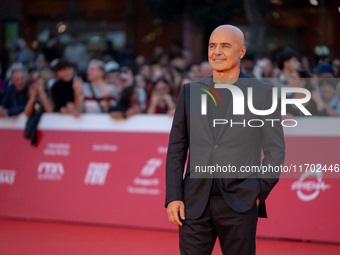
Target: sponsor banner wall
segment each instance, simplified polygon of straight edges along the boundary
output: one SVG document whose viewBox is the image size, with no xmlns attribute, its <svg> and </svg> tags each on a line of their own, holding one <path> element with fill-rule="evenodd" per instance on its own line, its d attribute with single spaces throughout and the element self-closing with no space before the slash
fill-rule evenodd
<svg viewBox="0 0 340 255">
<path fill-rule="evenodd" d="M 38 146 L 31 146 L 30 141 L 23 138 L 24 116 L 0 121 L 0 217 L 93 223 L 173 230 L 177 229 L 169 223 L 164 206 L 165 190 L 165 163 L 169 133 L 172 119 L 167 116 L 151 116 L 139 115 L 122 122 L 116 122 L 107 116 L 86 114 L 77 119 L 70 116 L 62 116 L 54 114 L 45 114 L 41 120 Z M 338 195 L 340 191 L 340 179 L 325 178 L 325 174 L 314 170 L 311 164 L 340 164 L 340 130 L 331 130 L 330 126 L 340 127 L 340 119 L 328 118 L 329 125 L 325 125 L 326 133 L 321 130 L 313 130 L 314 122 L 320 123 L 320 119 L 309 118 L 300 122 L 302 127 L 286 130 L 286 165 L 294 164 L 299 165 L 310 164 L 298 178 L 290 179 L 281 179 L 267 200 L 268 219 L 259 219 L 258 236 L 340 242 L 338 231 L 340 225 Z M 312 128 L 305 135 L 301 130 L 303 126 Z"/>
</svg>

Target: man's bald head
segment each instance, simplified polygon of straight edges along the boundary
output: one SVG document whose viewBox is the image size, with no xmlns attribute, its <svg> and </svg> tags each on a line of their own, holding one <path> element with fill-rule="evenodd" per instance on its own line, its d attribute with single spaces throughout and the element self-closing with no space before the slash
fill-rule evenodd
<svg viewBox="0 0 340 255">
<path fill-rule="evenodd" d="M 227 33 L 231 35 L 238 43 L 239 41 L 240 46 L 244 46 L 245 39 L 244 36 L 243 32 L 237 27 L 232 25 L 221 25 L 216 28 L 215 28 L 211 34 L 210 38 L 212 37 L 214 33 Z"/>
<path fill-rule="evenodd" d="M 244 35 L 242 31 L 238 28 L 234 26 L 230 25 L 221 25 L 214 30 L 211 34 L 209 41 L 208 50 L 208 55 L 209 63 L 213 70 L 213 78 L 222 77 L 238 77 L 240 72 L 240 62 L 244 55 L 246 51 L 246 47 L 244 45 Z"/>
</svg>

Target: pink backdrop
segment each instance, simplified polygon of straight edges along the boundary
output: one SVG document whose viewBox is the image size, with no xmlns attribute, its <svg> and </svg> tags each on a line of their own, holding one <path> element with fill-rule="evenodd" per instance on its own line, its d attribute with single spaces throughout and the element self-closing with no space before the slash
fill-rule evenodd
<svg viewBox="0 0 340 255">
<path fill-rule="evenodd" d="M 61 117 L 49 116 L 42 120 L 40 135 L 41 139 L 37 147 L 31 146 L 28 140 L 23 139 L 22 119 L 18 119 L 15 123 L 0 123 L 0 217 L 7 217 L 106 224 L 174 230 L 175 228 L 168 221 L 164 207 L 165 167 L 166 150 L 171 119 L 163 119 L 169 117 L 162 117 L 152 124 L 148 124 L 149 119 L 141 116 L 124 124 L 119 128 L 100 130 L 85 127 L 94 121 L 90 115 L 83 120 L 64 119 L 64 128 L 59 128 Z M 259 219 L 258 236 L 290 238 L 336 242 L 340 242 L 339 230 L 340 226 L 339 208 L 340 180 L 318 176 L 318 178 L 300 179 L 286 179 L 282 178 L 267 200 L 268 219 Z M 329 137 L 314 135 L 306 136 L 286 135 L 286 165 L 310 163 L 339 164 L 340 136 L 333 135 Z M 145 125 L 151 125 L 149 133 Z M 155 131 L 154 125 L 162 126 Z"/>
</svg>

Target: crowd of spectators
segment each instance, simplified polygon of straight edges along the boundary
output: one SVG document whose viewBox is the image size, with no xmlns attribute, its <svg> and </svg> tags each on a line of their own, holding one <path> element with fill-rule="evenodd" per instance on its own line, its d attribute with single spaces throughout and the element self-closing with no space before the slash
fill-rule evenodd
<svg viewBox="0 0 340 255">
<path fill-rule="evenodd" d="M 124 119 L 138 113 L 155 114 L 174 114 L 177 97 L 182 85 L 191 81 L 211 76 L 212 72 L 208 62 L 194 63 L 191 50 L 174 47 L 171 52 L 165 52 L 162 47 L 156 47 L 148 63 L 144 56 L 133 56 L 132 51 L 121 52 L 116 50 L 111 42 L 107 42 L 107 48 L 99 54 L 91 54 L 83 44 L 73 37 L 62 53 L 58 45 L 58 39 L 52 36 L 38 51 L 33 51 L 22 38 L 17 41 L 17 49 L 12 61 L 5 66 L 1 66 L 0 93 L 0 117 L 11 117 L 24 112 L 28 117 L 45 112 L 56 112 L 78 116 L 83 113 L 108 113 L 113 119 Z M 278 87 L 299 87 L 308 89 L 312 95 L 312 99 L 304 106 L 315 116 L 340 116 L 340 86 L 335 78 L 339 78 L 340 60 L 335 58 L 327 62 L 317 61 L 315 65 L 305 56 L 300 57 L 298 53 L 289 48 L 284 48 L 273 57 L 257 57 L 255 52 L 249 50 L 242 61 L 241 70 L 248 75 L 265 80 Z M 293 105 L 287 105 L 287 117 L 302 116 L 302 112 Z M 294 93 L 289 97 L 296 98 L 301 97 L 301 93 Z"/>
</svg>

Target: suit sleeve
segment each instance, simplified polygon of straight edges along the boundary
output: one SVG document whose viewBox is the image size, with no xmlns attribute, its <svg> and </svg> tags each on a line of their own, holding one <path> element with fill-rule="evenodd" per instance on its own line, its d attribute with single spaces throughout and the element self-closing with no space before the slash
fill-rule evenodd
<svg viewBox="0 0 340 255">
<path fill-rule="evenodd" d="M 264 121 L 264 125 L 262 129 L 261 136 L 262 148 L 264 156 L 262 162 L 262 166 L 277 166 L 279 167 L 284 164 L 285 156 L 285 146 L 283 129 L 281 123 L 281 117 L 280 102 L 278 102 L 277 109 L 271 114 L 262 118 L 267 119 L 276 119 L 276 121 Z M 259 178 L 261 188 L 259 196 L 261 203 L 266 199 L 270 192 L 279 180 L 280 172 L 273 172 L 267 172 L 264 174 L 260 173 Z M 272 86 L 265 93 L 263 105 L 263 109 L 269 109 L 272 104 Z"/>
<path fill-rule="evenodd" d="M 190 84 L 185 84 L 182 88 L 177 101 L 176 109 L 174 117 L 170 134 L 167 154 L 166 165 L 166 193 L 165 206 L 172 201 L 177 200 L 183 201 L 183 176 L 185 163 L 186 161 L 189 144 L 186 110 L 185 109 L 185 104 L 190 102 L 185 102 L 186 94 L 185 87 Z"/>
</svg>

